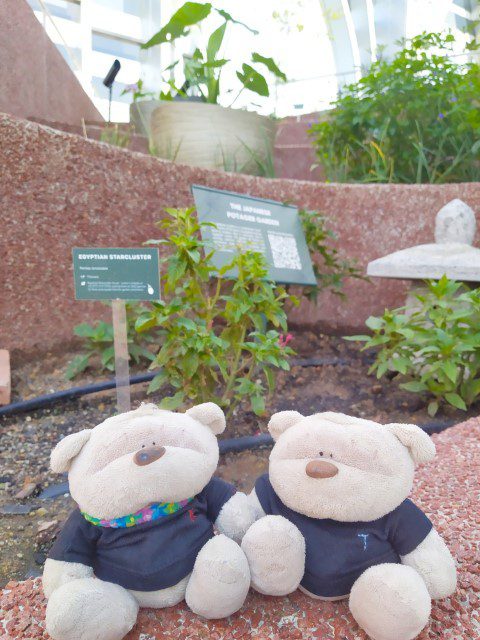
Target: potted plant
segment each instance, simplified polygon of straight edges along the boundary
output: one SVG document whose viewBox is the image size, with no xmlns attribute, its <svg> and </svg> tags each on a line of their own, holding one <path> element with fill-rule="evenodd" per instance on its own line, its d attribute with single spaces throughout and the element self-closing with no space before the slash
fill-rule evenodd
<svg viewBox="0 0 480 640">
<path fill-rule="evenodd" d="M 221 16 L 223 23 L 209 35 L 204 49 L 197 48 L 191 56 L 183 56 L 164 70 L 170 74 L 177 65 L 182 64 L 183 84 L 179 87 L 173 78 L 165 79 L 165 89 L 151 108 L 150 123 L 147 112 L 143 114 L 143 123 L 150 126 L 150 136 L 156 155 L 176 162 L 205 167 L 265 175 L 271 173 L 275 128 L 275 120 L 246 110 L 231 108 L 243 91 L 250 91 L 264 97 L 269 96 L 269 87 L 263 71 L 284 82 L 286 78 L 273 59 L 252 51 L 250 61 L 244 63 L 235 73 L 240 85 L 229 107 L 224 107 L 218 104 L 222 71 L 231 61 L 221 56 L 221 51 L 227 29 L 234 26 L 247 29 L 256 35 L 256 31 L 236 20 L 227 12 L 213 7 L 210 3 L 186 2 L 171 18 L 169 22 L 144 45 L 144 49 L 175 41 L 188 35 L 191 27 L 202 22 L 214 11 Z M 138 100 L 147 95 L 140 84 L 134 108 L 138 112 L 141 104 Z"/>
</svg>

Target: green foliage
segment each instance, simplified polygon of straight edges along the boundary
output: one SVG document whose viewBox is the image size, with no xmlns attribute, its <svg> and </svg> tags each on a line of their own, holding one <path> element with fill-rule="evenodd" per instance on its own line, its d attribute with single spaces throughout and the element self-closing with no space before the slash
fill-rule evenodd
<svg viewBox="0 0 480 640">
<path fill-rule="evenodd" d="M 312 287 L 302 287 L 302 294 L 312 301 L 316 301 L 319 293 L 323 290 L 330 289 L 334 294 L 343 295 L 342 288 L 345 277 L 363 278 L 360 272 L 352 261 L 340 258 L 337 250 L 332 244 L 338 237 L 328 226 L 326 217 L 318 211 L 308 211 L 300 208 L 299 214 L 313 266 L 313 270 L 318 284 Z"/>
<path fill-rule="evenodd" d="M 390 60 L 381 59 L 374 63 L 362 79 L 346 87 L 336 102 L 333 111 L 321 122 L 312 127 L 318 158 L 329 180 L 339 182 L 437 183 L 475 181 L 480 180 L 480 65 L 472 62 L 461 65 L 452 57 L 454 38 L 451 34 L 423 33 L 406 42 L 403 48 Z M 477 45 L 472 45 L 466 48 L 474 49 Z"/>
<path fill-rule="evenodd" d="M 198 94 L 205 102 L 217 104 L 220 93 L 220 79 L 223 68 L 231 61 L 220 56 L 227 28 L 231 24 L 241 26 L 256 35 L 259 33 L 241 22 L 236 20 L 226 11 L 215 8 L 209 3 L 186 2 L 171 18 L 168 23 L 141 47 L 146 49 L 188 36 L 191 27 L 198 25 L 214 12 L 222 18 L 222 24 L 211 33 L 203 50 L 197 47 L 191 56 L 183 56 L 183 66 L 184 84 L 178 88 L 171 79 L 164 79 L 168 89 L 160 94 L 160 99 L 172 99 L 173 95 L 185 96 Z M 242 91 L 247 89 L 262 96 L 269 96 L 269 90 L 266 78 L 259 70 L 250 64 L 244 63 L 236 75 L 241 84 L 241 88 L 235 99 L 236 100 Z M 272 59 L 253 51 L 250 62 L 264 68 L 275 77 L 282 81 L 286 81 L 286 76 Z M 164 70 L 169 72 L 181 61 L 178 60 Z"/>
<path fill-rule="evenodd" d="M 443 276 L 440 280 L 427 282 L 428 292 L 415 294 L 416 301 L 413 312 L 407 311 L 405 307 L 393 310 L 386 310 L 382 317 L 370 317 L 366 323 L 374 335 L 354 336 L 346 339 L 365 342 L 363 349 L 377 347 L 376 359 L 370 369 L 379 379 L 388 371 L 395 373 L 403 382 L 400 386 L 409 391 L 429 395 L 428 414 L 435 415 L 441 403 L 445 401 L 456 408 L 464 410 L 480 396 L 480 333 L 478 329 L 480 318 L 480 289 L 469 290 L 463 285 Z"/>
<path fill-rule="evenodd" d="M 100 141 L 122 148 L 128 148 L 131 142 L 132 128 L 127 125 L 119 125 L 118 123 L 112 124 L 111 123 L 104 126 L 100 135 Z"/>
<path fill-rule="evenodd" d="M 97 361 L 101 370 L 114 371 L 115 365 L 114 359 L 113 330 L 113 324 L 98 320 L 93 326 L 85 322 L 74 327 L 74 334 L 83 339 L 83 352 L 72 359 L 66 371 L 66 378 L 72 379 L 87 369 L 92 363 Z M 153 336 L 140 336 L 135 329 L 135 323 L 137 318 L 146 308 L 137 302 L 126 302 L 127 324 L 127 336 L 130 359 L 137 363 L 153 360 L 154 356 L 148 349 L 146 345 L 153 340 Z"/>
<path fill-rule="evenodd" d="M 144 87 L 144 83 L 142 79 L 140 79 L 134 84 L 128 85 L 124 88 L 120 94 L 122 96 L 131 93 L 133 102 L 135 102 L 149 98 L 155 98 L 155 92 L 146 91 Z"/>
<path fill-rule="evenodd" d="M 150 385 L 150 393 L 168 384 L 175 390 L 173 395 L 164 399 L 162 406 L 173 410 L 187 401 L 201 402 L 212 400 L 231 410 L 243 399 L 248 399 L 254 413 L 263 414 L 266 394 L 274 391 L 276 369 L 289 369 L 288 358 L 293 352 L 282 339 L 279 331 L 287 331 L 287 321 L 283 305 L 291 296 L 269 279 L 264 259 L 261 254 L 249 251 L 237 253 L 230 264 L 220 269 L 214 266 L 212 260 L 213 250 L 200 238 L 201 227 L 212 223 L 199 223 L 193 209 L 166 209 L 167 218 L 158 223 L 167 239 L 149 241 L 149 244 L 166 245 L 167 255 L 163 259 L 162 280 L 163 300 L 151 304 L 151 309 L 137 319 L 136 328 L 139 333 L 158 329 L 160 336 L 160 347 L 151 367 L 161 369 Z M 235 271 L 235 280 L 230 276 Z"/>
</svg>

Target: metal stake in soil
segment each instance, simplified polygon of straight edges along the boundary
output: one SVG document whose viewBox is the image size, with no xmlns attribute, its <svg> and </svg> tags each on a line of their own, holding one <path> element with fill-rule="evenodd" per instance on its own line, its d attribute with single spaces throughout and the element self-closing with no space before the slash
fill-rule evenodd
<svg viewBox="0 0 480 640">
<path fill-rule="evenodd" d="M 129 359 L 127 335 L 127 322 L 125 300 L 115 299 L 112 302 L 112 315 L 114 338 L 115 372 L 117 403 L 117 409 L 119 413 L 130 411 L 131 407 L 130 385 L 129 374 Z"/>
</svg>

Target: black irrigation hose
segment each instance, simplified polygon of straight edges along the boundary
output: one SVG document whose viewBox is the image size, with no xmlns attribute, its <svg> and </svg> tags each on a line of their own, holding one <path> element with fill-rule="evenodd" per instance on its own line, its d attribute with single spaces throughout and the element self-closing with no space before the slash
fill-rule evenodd
<svg viewBox="0 0 480 640">
<path fill-rule="evenodd" d="M 72 388 L 40 396 L 30 399 L 13 403 L 0 408 L 0 417 L 14 415 L 37 409 L 44 408 L 64 401 L 68 401 L 86 395 L 112 389 L 116 386 L 115 379 Z M 130 377 L 130 385 L 136 384 L 152 380 L 155 376 L 156 372 L 142 374 Z"/>
<path fill-rule="evenodd" d="M 13 403 L 0 408 L 0 417 L 15 415 L 38 409 L 41 409 L 62 402 L 67 401 L 91 394 L 115 388 L 115 380 L 112 379 L 92 384 L 76 387 L 40 396 L 30 399 Z M 309 358 L 307 359 L 296 359 L 292 360 L 292 365 L 305 367 L 342 364 L 346 361 L 338 358 Z M 130 377 L 130 385 L 151 381 L 158 372 L 150 372 L 152 373 L 141 374 Z"/>
</svg>

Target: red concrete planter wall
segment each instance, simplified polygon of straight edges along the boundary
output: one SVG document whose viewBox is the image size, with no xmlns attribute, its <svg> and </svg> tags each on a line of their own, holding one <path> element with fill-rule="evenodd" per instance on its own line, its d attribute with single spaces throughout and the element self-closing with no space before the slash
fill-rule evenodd
<svg viewBox="0 0 480 640">
<path fill-rule="evenodd" d="M 159 219 L 165 206 L 183 206 L 192 204 L 190 185 L 194 183 L 295 203 L 300 206 L 321 210 L 329 216 L 333 228 L 339 235 L 342 254 L 357 259 L 362 270 L 373 259 L 395 250 L 432 240 L 435 213 L 449 200 L 459 196 L 475 210 L 480 210 L 480 183 L 439 186 L 418 185 L 337 185 L 281 179 L 273 180 L 204 170 L 178 165 L 43 127 L 2 114 L 0 118 L 0 228 L 1 292 L 0 347 L 31 353 L 58 347 L 72 338 L 72 326 L 83 320 L 97 318 L 106 312 L 101 304 L 74 301 L 70 250 L 74 246 L 139 246 L 143 240 L 159 235 L 153 223 Z M 404 300 L 405 284 L 393 281 L 377 281 L 372 284 L 353 280 L 345 284 L 346 302 L 329 294 L 321 295 L 317 307 L 306 305 L 292 313 L 291 321 L 323 331 L 348 332 L 361 330 L 367 315 L 382 312 L 385 306 L 400 305 Z"/>
</svg>

